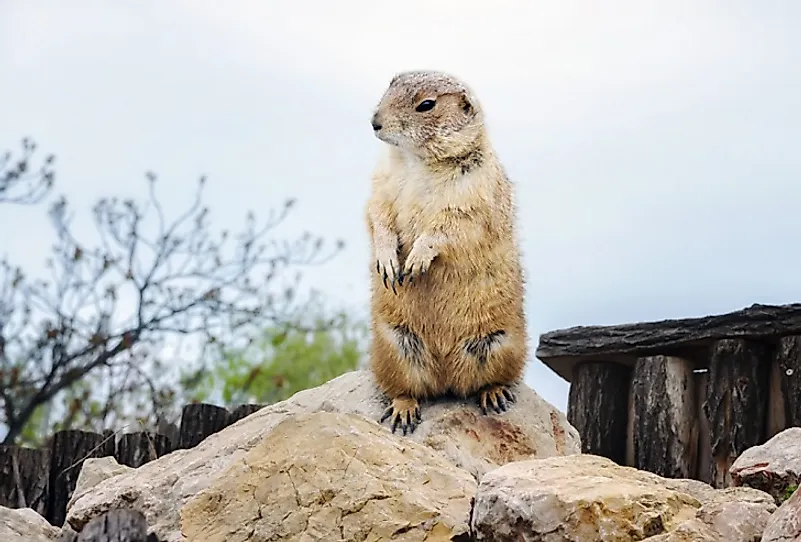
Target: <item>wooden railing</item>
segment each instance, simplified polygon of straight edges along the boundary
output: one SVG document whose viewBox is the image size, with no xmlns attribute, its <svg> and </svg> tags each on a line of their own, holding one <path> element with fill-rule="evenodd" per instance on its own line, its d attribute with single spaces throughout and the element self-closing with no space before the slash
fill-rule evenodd
<svg viewBox="0 0 801 542">
<path fill-rule="evenodd" d="M 610 326 L 585 326 L 547 332 L 541 336 L 536 356 L 570 383 L 567 418 L 581 434 L 583 452 L 604 456 L 617 462 L 672 478 L 694 478 L 722 488 L 730 483 L 729 468 L 736 457 L 748 448 L 762 443 L 787 427 L 801 426 L 801 303 L 781 306 L 755 305 L 736 312 L 706 317 Z"/>
</svg>

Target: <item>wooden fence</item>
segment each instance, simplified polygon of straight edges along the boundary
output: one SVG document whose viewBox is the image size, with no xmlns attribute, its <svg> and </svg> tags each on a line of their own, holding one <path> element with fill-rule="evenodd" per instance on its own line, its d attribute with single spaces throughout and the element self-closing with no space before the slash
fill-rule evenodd
<svg viewBox="0 0 801 542">
<path fill-rule="evenodd" d="M 138 432 L 116 435 L 109 431 L 103 434 L 78 430 L 59 431 L 53 435 L 48 446 L 39 449 L 17 446 L 0 446 L 0 506 L 11 508 L 32 508 L 44 517 L 53 525 L 61 527 L 65 520 L 66 506 L 72 494 L 83 463 L 85 459 L 112 456 L 121 464 L 135 468 L 177 449 L 193 448 L 208 436 L 260 409 L 263 405 L 246 404 L 231 410 L 211 404 L 193 403 L 183 407 L 179 429 L 172 436 L 153 432 Z"/>
<path fill-rule="evenodd" d="M 740 311 L 707 317 L 610 326 L 583 326 L 543 333 L 535 355 L 570 383 L 567 418 L 581 434 L 583 452 L 604 456 L 622 465 L 632 466 L 670 478 L 694 478 L 722 488 L 730 484 L 729 466 L 748 447 L 757 446 L 787 427 L 801 426 L 801 304 L 776 306 L 754 305 Z"/>
</svg>

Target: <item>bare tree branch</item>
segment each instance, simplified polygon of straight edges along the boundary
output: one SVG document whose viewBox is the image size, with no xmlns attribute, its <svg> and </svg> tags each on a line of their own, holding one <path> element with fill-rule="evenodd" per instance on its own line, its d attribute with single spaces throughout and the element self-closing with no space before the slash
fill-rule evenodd
<svg viewBox="0 0 801 542">
<path fill-rule="evenodd" d="M 36 150 L 36 144 L 26 137 L 22 141 L 22 155 L 14 158 L 10 152 L 0 156 L 0 203 L 31 204 L 40 203 L 53 187 L 54 174 L 51 168 L 55 157 L 51 155 L 46 156 L 42 164 L 38 169 L 34 169 L 31 159 Z"/>
<path fill-rule="evenodd" d="M 285 218 L 293 205 L 289 201 L 260 225 L 252 213 L 248 213 L 243 230 L 234 236 L 227 232 L 211 233 L 208 208 L 203 205 L 202 193 L 205 180 L 201 178 L 190 206 L 170 222 L 155 195 L 156 177 L 148 173 L 149 193 L 145 203 L 114 198 L 102 199 L 92 209 L 99 240 L 95 247 L 81 242 L 74 235 L 66 200 L 62 197 L 51 206 L 50 217 L 58 238 L 47 264 L 50 280 L 34 280 L 6 260 L 0 261 L 0 395 L 2 422 L 8 427 L 4 443 L 13 443 L 38 410 L 61 397 L 62 423 L 111 423 L 122 414 L 122 403 L 136 392 L 147 397 L 154 410 L 167 403 L 172 393 L 165 384 L 157 384 L 153 373 L 165 367 L 157 352 L 179 336 L 196 336 L 201 347 L 220 347 L 258 335 L 266 325 L 291 325 L 298 306 L 297 291 L 299 276 L 285 276 L 295 267 L 324 264 L 344 246 L 341 242 L 326 250 L 323 240 L 307 234 L 291 242 L 266 239 Z"/>
</svg>

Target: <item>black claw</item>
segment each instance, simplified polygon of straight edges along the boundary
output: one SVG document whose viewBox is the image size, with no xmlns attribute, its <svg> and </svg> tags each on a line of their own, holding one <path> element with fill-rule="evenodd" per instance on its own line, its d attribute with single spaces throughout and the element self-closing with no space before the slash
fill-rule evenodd
<svg viewBox="0 0 801 542">
<path fill-rule="evenodd" d="M 497 400 L 499 408 L 499 412 L 503 412 L 507 411 L 507 403 L 505 398 L 503 394 L 498 394 L 497 399 Z"/>
<path fill-rule="evenodd" d="M 376 260 L 376 272 L 380 274 L 380 261 L 378 260 Z"/>
<path fill-rule="evenodd" d="M 393 280 L 391 281 L 391 285 L 393 293 L 396 295 L 397 295 L 396 286 L 395 288 L 396 281 L 393 277 Z"/>
<path fill-rule="evenodd" d="M 389 406 L 383 413 L 381 419 L 380 417 L 379 423 L 383 423 L 387 418 L 389 418 L 393 411 L 393 407 Z"/>
<path fill-rule="evenodd" d="M 385 268 L 383 275 L 383 284 L 386 289 L 387 287 L 387 281 L 388 275 Z"/>
<path fill-rule="evenodd" d="M 517 400 L 515 394 L 505 387 L 503 390 L 503 394 L 509 402 L 513 403 Z"/>
</svg>

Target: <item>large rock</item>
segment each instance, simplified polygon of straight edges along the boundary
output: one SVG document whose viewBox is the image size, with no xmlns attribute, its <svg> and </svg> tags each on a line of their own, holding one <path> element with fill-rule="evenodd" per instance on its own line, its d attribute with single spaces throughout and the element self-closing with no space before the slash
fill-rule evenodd
<svg viewBox="0 0 801 542">
<path fill-rule="evenodd" d="M 801 490 L 797 489 L 790 498 L 787 499 L 772 516 L 768 525 L 763 534 L 761 542 L 801 542 Z"/>
<path fill-rule="evenodd" d="M 648 542 L 678 542 L 689 541 L 700 542 L 704 541 L 715 542 L 753 542 L 759 540 L 776 508 L 773 498 L 769 494 L 749 488 L 729 488 L 721 490 L 714 490 L 710 493 L 693 493 L 703 504 L 697 511 L 694 518 L 681 523 L 668 533 L 651 538 Z"/>
<path fill-rule="evenodd" d="M 471 503 L 478 485 L 473 477 L 427 446 L 395 438 L 375 422 L 358 415 L 321 412 L 290 418 L 282 422 L 261 442 L 227 469 L 217 481 L 188 502 L 181 511 L 181 529 L 188 542 L 249 542 L 317 540 L 340 542 L 359 540 L 391 540 L 416 541 L 447 540 L 468 535 Z"/>
<path fill-rule="evenodd" d="M 11 509 L 0 506 L 0 541 L 5 542 L 53 542 L 60 535 L 60 529 L 54 527 L 35 511 L 29 508 L 17 509 Z"/>
<path fill-rule="evenodd" d="M 471 524 L 476 540 L 493 541 L 585 542 L 639 540 L 645 539 L 663 542 L 677 542 L 685 540 L 724 542 L 751 542 L 759 536 L 775 506 L 770 495 L 748 488 L 720 491 L 698 481 L 665 479 L 651 473 L 618 465 L 605 458 L 587 454 L 568 457 L 525 460 L 505 465 L 486 474 L 481 481 L 477 493 Z"/>
<path fill-rule="evenodd" d="M 762 490 L 773 495 L 776 500 L 777 504 L 781 504 L 789 495 L 793 488 L 797 487 L 801 478 L 801 427 L 791 427 L 777 434 L 763 444 L 749 448 L 736 459 L 730 469 L 733 486 L 746 486 Z"/>
<path fill-rule="evenodd" d="M 77 479 L 76 484 L 67 506 L 68 511 L 74 502 L 84 494 L 90 491 L 101 482 L 116 475 L 131 472 L 132 468 L 124 465 L 120 465 L 113 456 L 108 456 L 99 458 L 89 458 L 85 459 Z"/>
<path fill-rule="evenodd" d="M 369 371 L 355 371 L 341 376 L 319 387 L 299 392 L 289 399 L 264 408 L 206 439 L 193 449 L 176 451 L 125 474 L 120 474 L 105 480 L 75 500 L 67 515 L 67 522 L 77 530 L 102 512 L 117 506 L 131 506 L 144 513 L 152 530 L 167 542 L 183 541 L 179 529 L 179 509 L 191 498 L 218 481 L 219 476 L 261 442 L 277 425 L 291 416 L 322 411 L 359 414 L 370 420 L 378 420 L 386 406 Z M 413 434 L 405 437 L 399 434 L 392 436 L 386 428 L 381 429 L 399 443 L 416 442 L 438 451 L 452 464 L 465 470 L 477 479 L 489 470 L 509 462 L 522 459 L 580 453 L 578 432 L 566 421 L 566 416 L 522 384 L 515 391 L 519 401 L 505 414 L 481 416 L 474 401 L 442 400 L 422 406 L 423 421 Z"/>
</svg>

